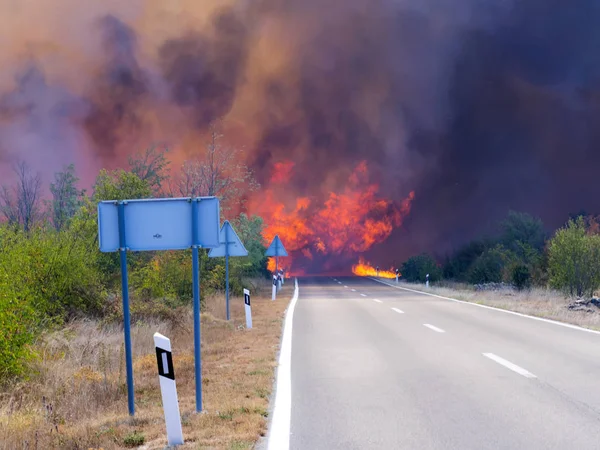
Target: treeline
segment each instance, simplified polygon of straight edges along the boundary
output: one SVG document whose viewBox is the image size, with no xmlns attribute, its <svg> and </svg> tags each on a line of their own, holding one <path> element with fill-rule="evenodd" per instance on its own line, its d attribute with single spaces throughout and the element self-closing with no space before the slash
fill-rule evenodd
<svg viewBox="0 0 600 450">
<path fill-rule="evenodd" d="M 402 277 L 408 282 L 425 282 L 427 273 L 430 281 L 448 280 L 473 284 L 508 283 L 519 289 L 524 289 L 534 286 L 546 286 L 561 290 L 572 296 L 592 296 L 600 286 L 600 226 L 594 216 L 579 215 L 571 218 L 566 224 L 551 235 L 547 233 L 541 220 L 525 213 L 510 212 L 507 217 L 500 225 L 498 235 L 469 242 L 439 261 L 429 254 L 423 254 L 411 257 L 401 267 Z"/>
<path fill-rule="evenodd" d="M 219 195 L 222 186 L 228 186 L 228 200 L 235 202 L 235 183 L 248 181 L 236 178 L 235 173 L 223 171 L 201 161 L 187 162 L 176 180 L 168 176 L 168 162 L 162 149 L 152 148 L 130 160 L 128 170 L 100 171 L 90 194 L 80 189 L 75 167 L 71 165 L 55 175 L 49 187 L 50 199 L 42 202 L 43 188 L 40 177 L 22 163 L 15 167 L 15 185 L 2 187 L 0 194 L 0 211 L 5 218 L 0 227 L 0 380 L 26 373 L 28 359 L 35 357 L 31 345 L 43 330 L 61 325 L 76 318 L 93 317 L 108 321 L 120 319 L 122 313 L 119 256 L 115 253 L 101 253 L 98 248 L 97 223 L 97 203 L 102 200 L 147 198 L 155 196 L 178 196 Z M 192 266 L 191 251 L 168 252 L 131 252 L 128 257 L 132 315 L 132 320 L 139 320 L 150 314 L 174 315 L 176 306 L 192 304 Z M 267 275 L 265 252 L 262 239 L 263 223 L 261 217 L 241 215 L 233 217 L 225 211 L 222 215 L 230 220 L 249 252 L 248 257 L 230 259 L 230 282 L 233 293 L 241 294 L 243 278 Z M 224 258 L 208 258 L 206 252 L 201 252 L 201 294 L 203 302 L 205 296 L 223 289 L 225 282 Z"/>
</svg>

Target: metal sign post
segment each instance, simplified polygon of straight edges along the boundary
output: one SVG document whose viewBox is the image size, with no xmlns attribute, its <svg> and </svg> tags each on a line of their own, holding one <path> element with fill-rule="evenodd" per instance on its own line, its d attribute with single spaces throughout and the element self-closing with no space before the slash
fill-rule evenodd
<svg viewBox="0 0 600 450">
<path fill-rule="evenodd" d="M 244 300 L 245 306 L 246 324 L 246 328 L 248 329 L 252 329 L 252 320 L 251 305 L 250 292 L 248 289 L 244 289 Z"/>
<path fill-rule="evenodd" d="M 166 426 L 168 446 L 182 445 L 184 443 L 179 406 L 178 401 L 170 340 L 164 336 L 157 332 L 154 337 L 160 386 Z"/>
<path fill-rule="evenodd" d="M 219 232 L 219 246 L 210 250 L 208 257 L 225 257 L 226 275 L 226 316 L 227 320 L 230 320 L 229 284 L 229 257 L 232 256 L 234 257 L 247 256 L 248 252 L 239 238 L 237 234 L 229 222 L 225 221 Z"/>
<path fill-rule="evenodd" d="M 113 201 L 103 201 L 98 204 L 98 220 L 99 246 L 101 252 L 120 252 L 123 301 L 124 325 L 129 415 L 134 415 L 135 411 L 130 324 L 128 280 L 126 251 L 151 251 L 192 249 L 193 262 L 194 322 L 194 335 L 195 347 L 197 411 L 201 411 L 200 305 L 198 247 L 206 247 L 211 248 L 219 245 L 219 200 L 213 196 L 196 198 L 152 199 Z"/>
<path fill-rule="evenodd" d="M 127 259 L 127 251 L 125 227 L 125 213 L 124 209 L 127 202 L 122 201 L 118 203 L 118 218 L 119 246 L 121 273 L 123 305 L 124 331 L 126 368 L 127 389 L 128 393 L 128 409 L 131 416 L 135 415 L 134 388 L 133 374 L 132 353 L 131 342 L 130 319 L 129 297 L 128 284 Z"/>
</svg>

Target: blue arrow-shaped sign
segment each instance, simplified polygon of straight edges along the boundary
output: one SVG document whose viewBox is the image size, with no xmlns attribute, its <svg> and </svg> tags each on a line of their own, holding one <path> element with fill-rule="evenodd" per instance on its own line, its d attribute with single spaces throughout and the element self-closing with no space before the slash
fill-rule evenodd
<svg viewBox="0 0 600 450">
<path fill-rule="evenodd" d="M 220 230 L 219 243 L 219 247 L 213 248 L 209 251 L 208 256 L 211 257 L 221 257 L 230 256 L 235 257 L 248 256 L 248 252 L 233 228 L 229 222 L 225 220 Z"/>
<path fill-rule="evenodd" d="M 267 250 L 265 255 L 270 257 L 277 256 L 287 257 L 288 254 L 281 241 L 278 235 L 276 235 Z"/>
</svg>

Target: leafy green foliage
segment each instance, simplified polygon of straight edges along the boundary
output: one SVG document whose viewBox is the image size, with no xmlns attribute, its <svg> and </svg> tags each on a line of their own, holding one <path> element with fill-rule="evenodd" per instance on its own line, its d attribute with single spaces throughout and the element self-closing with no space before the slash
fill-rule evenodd
<svg viewBox="0 0 600 450">
<path fill-rule="evenodd" d="M 36 332 L 36 327 L 39 321 L 39 315 L 33 306 L 30 295 L 24 286 L 17 288 L 6 274 L 0 274 L 0 362 L 0 380 L 6 380 L 16 376 L 23 375 L 25 370 L 25 364 L 33 355 L 30 345 L 34 340 Z"/>
<path fill-rule="evenodd" d="M 258 216 L 249 217 L 243 213 L 237 218 L 231 222 L 249 254 L 248 257 L 238 258 L 236 264 L 243 276 L 267 275 L 267 263 L 268 259 L 264 256 L 266 249 L 263 243 L 263 239 L 262 235 L 264 228 L 264 222 L 262 218 Z"/>
<path fill-rule="evenodd" d="M 512 283 L 520 290 L 530 287 L 532 275 L 531 275 L 529 267 L 523 264 L 517 264 L 512 267 L 512 271 L 511 275 Z"/>
<path fill-rule="evenodd" d="M 510 211 L 507 218 L 501 223 L 502 233 L 500 241 L 507 248 L 515 253 L 520 257 L 524 256 L 521 251 L 531 249 L 541 251 L 544 247 L 546 235 L 542 221 L 526 213 L 521 213 Z"/>
<path fill-rule="evenodd" d="M 491 249 L 487 250 L 471 265 L 468 278 L 470 282 L 474 284 L 491 283 L 498 283 L 504 280 L 505 268 L 514 256 L 502 246 L 499 245 Z"/>
<path fill-rule="evenodd" d="M 405 262 L 403 264 L 401 269 L 402 277 L 409 282 L 425 282 L 427 279 L 426 275 L 429 274 L 429 281 L 436 281 L 441 278 L 442 272 L 436 261 L 429 254 L 422 254 L 420 255 L 411 257 Z"/>
<path fill-rule="evenodd" d="M 84 191 L 78 189 L 76 185 L 79 180 L 75 174 L 75 168 L 72 163 L 62 171 L 55 174 L 54 181 L 50 185 L 50 191 L 53 198 L 51 202 L 51 214 L 52 222 L 56 230 L 59 231 L 64 228 L 82 205 L 82 198 Z"/>
<path fill-rule="evenodd" d="M 587 234 L 584 218 L 580 217 L 575 220 L 570 220 L 567 226 L 557 231 L 549 244 L 549 268 L 550 284 L 554 287 L 563 290 L 571 295 L 583 296 L 587 294 L 591 296 L 600 285 L 600 236 Z"/>
<path fill-rule="evenodd" d="M 488 247 L 488 243 L 478 240 L 469 243 L 460 248 L 457 252 L 448 259 L 444 266 L 443 270 L 445 278 L 464 281 L 467 278 L 468 272 L 473 262 L 479 258 Z"/>
<path fill-rule="evenodd" d="M 104 200 L 120 200 L 150 198 L 152 194 L 152 190 L 147 180 L 142 180 L 139 176 L 132 172 L 127 172 L 123 170 L 116 170 L 112 172 L 102 169 L 95 182 L 94 189 L 93 201 L 98 202 Z"/>
</svg>

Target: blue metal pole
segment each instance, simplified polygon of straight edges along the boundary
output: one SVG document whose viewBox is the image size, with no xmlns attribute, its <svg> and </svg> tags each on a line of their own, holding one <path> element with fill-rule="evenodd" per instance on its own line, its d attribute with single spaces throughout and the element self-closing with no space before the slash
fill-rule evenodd
<svg viewBox="0 0 600 450">
<path fill-rule="evenodd" d="M 128 405 L 129 413 L 132 417 L 135 413 L 134 390 L 133 372 L 130 323 L 129 298 L 128 285 L 127 261 L 126 252 L 127 250 L 126 245 L 125 224 L 124 209 L 126 202 L 122 201 L 118 203 L 119 246 L 121 271 L 123 306 L 124 330 L 125 346 L 126 370 L 128 397 Z"/>
<path fill-rule="evenodd" d="M 226 273 L 226 318 L 228 322 L 230 319 L 229 292 L 229 246 L 228 248 L 229 242 L 229 234 L 228 232 L 229 228 L 227 225 L 225 228 L 225 251 Z"/>
<path fill-rule="evenodd" d="M 192 244 L 193 274 L 193 299 L 194 321 L 194 344 L 195 366 L 196 407 L 196 412 L 202 412 L 202 381 L 201 358 L 201 333 L 200 310 L 200 281 L 199 276 L 200 272 L 199 261 L 198 234 L 198 200 L 192 199 L 192 236 L 193 240 Z"/>
</svg>

